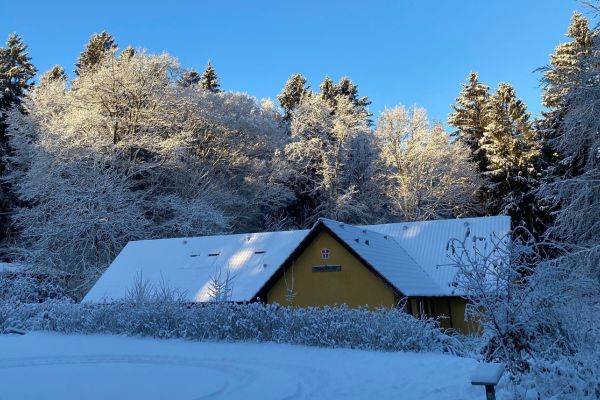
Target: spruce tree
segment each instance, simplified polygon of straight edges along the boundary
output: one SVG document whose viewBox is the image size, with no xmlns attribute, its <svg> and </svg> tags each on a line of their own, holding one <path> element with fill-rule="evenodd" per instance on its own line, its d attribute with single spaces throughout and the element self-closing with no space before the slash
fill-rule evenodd
<svg viewBox="0 0 600 400">
<path fill-rule="evenodd" d="M 475 72 L 470 72 L 467 83 L 462 85 L 463 88 L 459 96 L 456 100 L 456 104 L 451 106 L 454 111 L 448 116 L 448 124 L 456 128 L 450 135 L 468 146 L 471 152 L 471 160 L 477 163 L 480 172 L 487 171 L 487 161 L 483 150 L 480 146 L 480 142 L 483 137 L 485 126 L 483 115 L 486 104 L 489 98 L 489 87 L 478 80 L 478 74 Z"/>
<path fill-rule="evenodd" d="M 319 95 L 332 109 L 332 113 L 335 114 L 338 110 L 339 99 L 343 97 L 348 100 L 353 107 L 353 112 L 354 112 L 367 118 L 373 115 L 368 111 L 368 107 L 372 102 L 366 97 L 359 97 L 358 92 L 358 86 L 355 85 L 349 77 L 342 77 L 336 85 L 327 75 L 319 87 L 320 91 Z M 373 122 L 369 119 L 366 119 L 369 125 Z"/>
<path fill-rule="evenodd" d="M 23 41 L 21 37 L 14 33 L 9 36 L 5 47 L 0 47 L 0 161 L 0 175 L 4 175 L 5 164 L 2 158 L 7 156 L 10 152 L 7 135 L 6 112 L 13 107 L 19 107 L 23 97 L 33 86 L 31 80 L 37 72 L 27 52 L 27 46 Z M 10 212 L 14 206 L 15 200 L 10 187 L 2 181 L 0 188 L 0 241 L 4 241 L 10 232 Z"/>
<path fill-rule="evenodd" d="M 350 78 L 346 77 L 342 77 L 336 86 L 336 91 L 338 96 L 344 96 L 350 100 L 354 105 L 354 106 L 363 110 L 366 110 L 371 103 L 367 96 L 359 97 L 358 92 L 358 86 L 354 84 Z"/>
<path fill-rule="evenodd" d="M 87 70 L 93 70 L 106 56 L 113 56 L 118 47 L 112 35 L 106 32 L 102 32 L 99 34 L 93 34 L 86 45 L 84 50 L 80 55 L 76 64 L 75 74 L 79 76 Z"/>
<path fill-rule="evenodd" d="M 566 36 L 572 40 L 559 45 L 555 49 L 555 53 L 551 55 L 550 65 L 543 69 L 544 75 L 543 79 L 544 85 L 543 103 L 546 107 L 553 108 L 557 108 L 563 103 L 568 91 L 576 85 L 583 67 L 582 62 L 582 56 L 590 53 L 592 44 L 592 35 L 589 25 L 589 21 L 582 14 L 575 12 L 572 17 Z"/>
<path fill-rule="evenodd" d="M 484 116 L 486 123 L 480 144 L 485 153 L 487 164 L 487 175 L 490 180 L 487 189 L 490 201 L 488 211 L 491 214 L 505 213 L 511 216 L 514 225 L 525 225 L 535 233 L 539 233 L 539 227 L 544 218 L 542 212 L 536 206 L 531 193 L 537 184 L 539 175 L 539 168 L 540 145 L 538 136 L 530 119 L 530 115 L 527 111 L 525 103 L 518 99 L 514 90 L 509 84 L 501 83 L 495 93 L 491 95 L 484 109 Z"/>
<path fill-rule="evenodd" d="M 37 71 L 33 65 L 27 51 L 27 46 L 23 41 L 21 37 L 14 33 L 7 38 L 6 47 L 0 48 L 0 111 L 9 109 L 12 105 L 18 105 L 25 92 L 33 87 L 33 84 L 29 81 L 33 78 Z"/>
<path fill-rule="evenodd" d="M 543 140 L 542 154 L 546 169 L 546 175 L 563 176 L 575 176 L 581 171 L 585 156 L 566 157 L 557 150 L 555 143 L 560 136 L 564 134 L 563 121 L 565 116 L 571 107 L 568 100 L 571 91 L 586 83 L 581 81 L 587 70 L 596 68 L 587 61 L 591 54 L 593 34 L 589 27 L 589 21 L 579 13 L 574 13 L 566 36 L 572 40 L 557 46 L 551 57 L 549 65 L 541 69 L 544 74 L 542 80 L 544 92 L 543 97 L 543 104 L 550 109 L 543 113 L 543 117 L 539 122 L 539 130 Z"/>
<path fill-rule="evenodd" d="M 211 61 L 209 60 L 205 70 L 202 75 L 200 79 L 200 83 L 202 88 L 211 92 L 216 93 L 220 91 L 219 87 L 220 87 L 219 79 L 217 74 L 215 70 L 212 66 Z"/>
<path fill-rule="evenodd" d="M 56 65 L 41 76 L 40 81 L 40 85 L 44 85 L 52 82 L 59 81 L 66 81 L 68 78 L 65 71 L 63 67 L 59 65 Z"/>
<path fill-rule="evenodd" d="M 194 86 L 201 82 L 201 77 L 193 68 L 187 71 L 186 71 L 182 74 L 181 78 L 178 82 L 178 86 L 185 88 Z"/>
<path fill-rule="evenodd" d="M 321 83 L 319 87 L 320 91 L 319 96 L 328 103 L 331 107 L 335 107 L 336 102 L 337 88 L 335 84 L 332 79 L 328 76 L 326 76 L 322 83 Z"/>
<path fill-rule="evenodd" d="M 284 109 L 285 115 L 285 119 L 289 121 L 291 118 L 292 112 L 298 107 L 305 96 L 310 96 L 311 92 L 309 91 L 310 87 L 306 85 L 307 79 L 300 74 L 293 74 L 288 80 L 280 93 L 277 97 L 280 105 Z"/>
</svg>

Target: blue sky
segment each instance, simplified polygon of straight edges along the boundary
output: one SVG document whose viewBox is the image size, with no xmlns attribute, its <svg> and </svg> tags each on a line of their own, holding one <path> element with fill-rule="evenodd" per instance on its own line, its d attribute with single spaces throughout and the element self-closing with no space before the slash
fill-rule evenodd
<svg viewBox="0 0 600 400">
<path fill-rule="evenodd" d="M 254 96 L 275 98 L 291 73 L 303 73 L 316 88 L 326 74 L 336 80 L 345 75 L 353 79 L 362 94 L 370 97 L 373 103 L 371 109 L 376 115 L 387 106 L 417 104 L 427 108 L 432 119 L 445 121 L 453 101 L 470 70 L 478 71 L 482 80 L 492 87 L 503 81 L 513 84 L 534 115 L 540 112 L 539 74 L 533 71 L 548 62 L 548 56 L 559 42 L 566 40 L 564 36 L 573 10 L 583 8 L 576 0 L 417 1 L 413 0 L 381 1 L 286 1 L 215 0 L 211 1 L 58 1 L 30 1 L 24 13 L 0 13 L 0 35 L 5 37 L 14 30 L 22 35 L 30 46 L 30 54 L 41 72 L 61 63 L 69 72 L 91 33 L 105 30 L 113 34 L 122 48 L 129 44 L 156 52 L 166 51 L 178 58 L 183 66 L 202 71 L 209 58 L 220 76 L 223 89 L 244 91 Z"/>
</svg>

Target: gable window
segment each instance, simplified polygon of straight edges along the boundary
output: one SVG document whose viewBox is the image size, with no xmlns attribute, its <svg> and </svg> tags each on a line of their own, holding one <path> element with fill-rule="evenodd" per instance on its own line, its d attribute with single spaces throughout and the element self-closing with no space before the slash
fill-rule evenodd
<svg viewBox="0 0 600 400">
<path fill-rule="evenodd" d="M 328 248 L 325 248 L 321 249 L 321 258 L 324 259 L 329 259 L 330 257 L 330 250 Z"/>
</svg>

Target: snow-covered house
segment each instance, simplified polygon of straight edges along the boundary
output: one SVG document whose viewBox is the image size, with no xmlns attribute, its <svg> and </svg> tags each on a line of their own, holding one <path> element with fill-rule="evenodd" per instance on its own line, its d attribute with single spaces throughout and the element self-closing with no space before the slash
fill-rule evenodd
<svg viewBox="0 0 600 400">
<path fill-rule="evenodd" d="M 446 253 L 446 243 L 453 238 L 464 238 L 466 228 L 476 236 L 504 235 L 511 229 L 509 216 L 487 217 L 357 226 L 322 218 L 310 230 L 304 230 L 135 241 L 128 243 L 107 270 L 84 298 L 84 302 L 112 301 L 125 298 L 135 283 L 141 279 L 159 285 L 167 285 L 183 294 L 191 302 L 206 302 L 214 295 L 215 285 L 228 276 L 227 299 L 238 302 L 255 301 L 300 306 L 317 306 L 343 304 L 350 306 L 393 307 L 403 298 L 407 298 L 406 308 L 413 314 L 425 313 L 432 316 L 446 316 L 442 324 L 462 330 L 467 330 L 464 321 L 464 310 L 466 302 L 452 285 L 457 270 L 450 265 Z"/>
</svg>

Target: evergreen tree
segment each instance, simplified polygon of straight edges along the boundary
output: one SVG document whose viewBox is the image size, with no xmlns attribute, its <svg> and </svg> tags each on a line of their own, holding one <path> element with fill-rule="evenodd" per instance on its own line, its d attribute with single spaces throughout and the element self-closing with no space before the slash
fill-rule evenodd
<svg viewBox="0 0 600 400">
<path fill-rule="evenodd" d="M 342 77 L 336 85 L 327 75 L 319 87 L 320 91 L 319 95 L 323 100 L 327 102 L 332 109 L 334 114 L 337 111 L 339 100 L 342 97 L 348 100 L 353 107 L 353 111 L 368 118 L 372 115 L 368 110 L 368 106 L 372 103 L 367 97 L 359 97 L 358 92 L 358 86 L 355 85 L 349 77 Z M 368 119 L 369 126 L 372 122 L 372 121 Z"/>
<path fill-rule="evenodd" d="M 7 111 L 13 107 L 19 107 L 24 94 L 33 87 L 31 80 L 37 72 L 27 52 L 27 46 L 23 41 L 21 37 L 14 33 L 9 36 L 5 47 L 0 47 L 0 160 L 0 175 L 4 175 L 5 165 L 4 158 L 11 152 L 8 144 L 6 116 Z M 4 241 L 10 232 L 10 220 L 9 215 L 14 205 L 15 201 L 10 187 L 2 181 L 0 188 L 0 241 Z"/>
<path fill-rule="evenodd" d="M 596 27 L 591 30 L 589 21 L 579 13 L 574 13 L 567 34 L 571 40 L 557 46 L 548 66 L 543 69 L 544 103 L 550 110 L 539 123 L 544 140 L 544 157 L 548 164 L 543 183 L 537 191 L 537 200 L 552 209 L 553 223 L 545 234 L 547 239 L 559 241 L 572 249 L 571 254 L 563 260 L 597 281 L 600 274 L 600 246 L 597 238 L 600 227 L 600 136 L 598 126 L 600 119 L 600 30 Z"/>
<path fill-rule="evenodd" d="M 543 104 L 550 110 L 543 113 L 543 117 L 539 123 L 539 130 L 544 142 L 542 153 L 543 159 L 546 165 L 546 174 L 558 176 L 573 176 L 578 174 L 582 167 L 585 158 L 583 155 L 566 157 L 558 152 L 555 143 L 564 132 L 563 121 L 570 107 L 568 99 L 571 91 L 578 88 L 582 85 L 586 70 L 596 68 L 587 61 L 591 53 L 593 36 L 589 26 L 589 22 L 582 14 L 574 13 L 566 36 L 572 40 L 557 46 L 548 66 L 541 69 L 544 73 L 542 80 L 544 89 L 543 98 Z"/>
<path fill-rule="evenodd" d="M 76 65 L 75 75 L 79 76 L 87 70 L 93 70 L 106 56 L 113 56 L 118 47 L 112 35 L 106 32 L 102 32 L 99 34 L 94 34 L 87 43 L 84 50 L 80 55 Z"/>
<path fill-rule="evenodd" d="M 544 85 L 543 103 L 546 107 L 553 108 L 559 107 L 564 101 L 565 97 L 571 88 L 577 84 L 577 80 L 583 67 L 581 55 L 590 54 L 592 43 L 592 33 L 589 27 L 589 21 L 582 14 L 575 12 L 572 17 L 566 36 L 573 40 L 559 45 L 555 49 L 555 53 L 551 56 L 550 65 L 543 69 L 544 75 L 543 79 Z"/>
<path fill-rule="evenodd" d="M 33 78 L 37 71 L 31 62 L 31 59 L 26 51 L 27 46 L 23 41 L 21 37 L 14 33 L 9 36 L 5 48 L 0 48 L 0 111 L 7 110 L 14 105 L 18 105 L 25 92 L 33 87 L 33 84 L 29 81 Z"/>
<path fill-rule="evenodd" d="M 537 185 L 540 148 L 539 140 L 524 103 L 516 97 L 515 91 L 509 84 L 501 83 L 495 93 L 491 95 L 484 109 L 484 116 L 486 124 L 480 144 L 485 153 L 487 161 L 487 170 L 486 174 L 490 179 L 487 189 L 490 201 L 488 212 L 492 214 L 503 213 L 510 215 L 515 226 L 523 224 L 535 232 L 539 232 L 538 225 L 543 222 L 542 214 L 533 201 L 531 191 Z"/>
<path fill-rule="evenodd" d="M 306 85 L 307 79 L 300 74 L 293 74 L 288 80 L 277 98 L 278 98 L 279 103 L 284 110 L 285 114 L 285 119 L 289 121 L 291 119 L 292 113 L 300 104 L 305 96 L 309 96 L 313 93 L 309 91 L 310 87 Z"/>
<path fill-rule="evenodd" d="M 178 85 L 181 87 L 185 88 L 189 87 L 194 86 L 201 82 L 201 77 L 193 68 L 188 71 L 183 72 L 181 79 L 178 81 Z"/>
<path fill-rule="evenodd" d="M 220 87 L 219 79 L 217 74 L 209 60 L 205 70 L 202 75 L 200 79 L 200 83 L 202 88 L 211 92 L 216 93 L 220 91 L 219 87 Z"/>
<path fill-rule="evenodd" d="M 40 80 L 40 85 L 44 85 L 53 82 L 58 81 L 62 81 L 66 82 L 68 78 L 65 71 L 63 67 L 59 65 L 56 65 L 41 76 Z"/>
<path fill-rule="evenodd" d="M 335 107 L 336 101 L 337 92 L 337 88 L 335 84 L 332 79 L 328 76 L 326 76 L 322 83 L 321 83 L 319 87 L 320 91 L 319 96 L 328 103 L 331 108 Z"/>
<path fill-rule="evenodd" d="M 483 115 L 485 106 L 489 98 L 489 87 L 478 80 L 478 74 L 475 72 L 470 72 L 467 83 L 462 85 L 463 88 L 459 96 L 456 100 L 456 104 L 451 107 L 455 110 L 448 116 L 448 123 L 457 129 L 451 133 L 451 136 L 468 146 L 471 152 L 471 159 L 477 163 L 480 172 L 487 171 L 487 161 L 483 150 L 480 146 L 480 141 L 483 137 L 485 126 Z"/>
<path fill-rule="evenodd" d="M 370 116 L 371 114 L 366 111 L 371 102 L 366 96 L 360 97 L 358 95 L 358 86 L 354 84 L 350 78 L 346 77 L 342 77 L 338 83 L 336 87 L 338 96 L 344 96 L 350 100 L 354 105 L 355 107 L 365 111 Z"/>
</svg>

